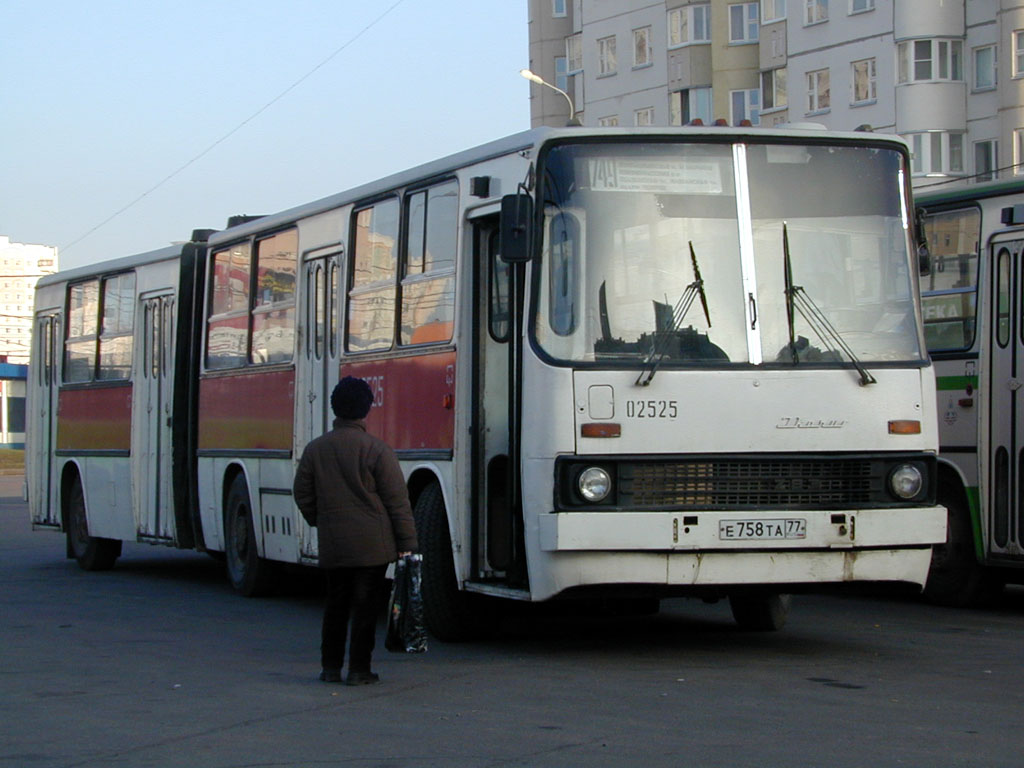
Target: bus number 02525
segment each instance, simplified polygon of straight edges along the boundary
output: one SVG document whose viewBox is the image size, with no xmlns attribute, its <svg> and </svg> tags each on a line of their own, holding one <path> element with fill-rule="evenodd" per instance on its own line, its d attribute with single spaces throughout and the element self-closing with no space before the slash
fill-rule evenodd
<svg viewBox="0 0 1024 768">
<path fill-rule="evenodd" d="M 626 400 L 626 418 L 648 419 L 661 418 L 674 419 L 678 418 L 678 401 L 674 400 Z"/>
</svg>

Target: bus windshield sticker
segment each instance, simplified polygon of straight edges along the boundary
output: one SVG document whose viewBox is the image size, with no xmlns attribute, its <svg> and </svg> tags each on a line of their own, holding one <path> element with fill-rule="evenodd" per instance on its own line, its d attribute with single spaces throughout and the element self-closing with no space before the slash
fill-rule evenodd
<svg viewBox="0 0 1024 768">
<path fill-rule="evenodd" d="M 588 177 L 590 190 L 597 191 L 635 192 L 658 194 L 696 194 L 717 195 L 723 193 L 723 160 L 719 158 L 667 158 L 647 159 L 631 157 L 597 157 L 588 159 Z"/>
</svg>

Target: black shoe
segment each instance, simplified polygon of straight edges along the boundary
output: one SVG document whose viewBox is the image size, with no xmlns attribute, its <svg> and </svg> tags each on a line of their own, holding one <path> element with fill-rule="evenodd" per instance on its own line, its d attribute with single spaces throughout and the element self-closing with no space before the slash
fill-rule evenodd
<svg viewBox="0 0 1024 768">
<path fill-rule="evenodd" d="M 319 680 L 328 683 L 340 683 L 342 680 L 340 669 L 329 669 L 323 668 L 319 676 Z"/>
<path fill-rule="evenodd" d="M 368 671 L 350 671 L 345 682 L 349 686 L 374 684 L 379 682 L 379 676 L 375 673 Z"/>
</svg>

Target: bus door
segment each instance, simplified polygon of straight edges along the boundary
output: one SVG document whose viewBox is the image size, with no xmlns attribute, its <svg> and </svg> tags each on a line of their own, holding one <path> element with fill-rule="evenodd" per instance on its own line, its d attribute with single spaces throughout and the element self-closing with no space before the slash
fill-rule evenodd
<svg viewBox="0 0 1024 768">
<path fill-rule="evenodd" d="M 140 315 L 142 319 L 139 361 L 133 387 L 133 457 L 134 505 L 138 538 L 142 540 L 170 541 L 175 536 L 175 520 L 173 506 L 172 457 L 172 404 L 175 314 L 176 308 L 173 292 L 140 296 Z"/>
<path fill-rule="evenodd" d="M 1024 474 L 1024 366 L 1024 323 L 1020 314 L 1024 308 L 1024 240 L 1007 240 L 991 243 L 991 290 L 989 330 L 986 335 L 988 366 L 988 411 L 983 415 L 987 420 L 989 439 L 983 460 L 987 460 L 985 505 L 989 518 L 988 543 L 990 552 L 998 556 L 1024 555 L 1024 496 L 1021 485 Z"/>
<path fill-rule="evenodd" d="M 335 248 L 332 252 L 315 251 L 307 255 L 304 263 L 301 317 L 304 330 L 301 336 L 297 362 L 295 462 L 307 443 L 329 430 L 333 420 L 330 405 L 330 394 L 338 379 L 339 363 L 339 337 L 337 301 L 341 252 Z M 314 559 L 317 554 L 316 528 L 310 528 L 300 516 L 298 523 L 301 559 Z"/>
<path fill-rule="evenodd" d="M 54 489 L 53 452 L 55 446 L 57 397 L 58 393 L 58 367 L 56 363 L 61 335 L 60 331 L 61 323 L 59 311 L 49 310 L 36 315 L 33 338 L 36 346 L 34 352 L 34 367 L 30 384 L 33 389 L 33 410 L 27 417 L 34 425 L 33 438 L 28 447 L 30 453 L 31 471 L 29 493 L 33 525 L 60 527 L 61 521 Z"/>
<path fill-rule="evenodd" d="M 510 299 L 510 267 L 500 260 L 498 220 L 495 216 L 476 220 L 474 229 L 476 297 L 475 316 L 474 418 L 473 434 L 475 439 L 473 476 L 474 496 L 475 570 L 477 578 L 511 578 L 517 559 L 516 535 L 517 525 L 510 492 L 509 375 L 513 327 Z"/>
</svg>

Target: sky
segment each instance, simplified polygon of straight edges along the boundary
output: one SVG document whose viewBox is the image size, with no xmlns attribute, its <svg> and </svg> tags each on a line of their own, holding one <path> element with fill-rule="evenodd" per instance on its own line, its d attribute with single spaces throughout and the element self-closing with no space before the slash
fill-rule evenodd
<svg viewBox="0 0 1024 768">
<path fill-rule="evenodd" d="M 194 228 L 223 228 L 230 214 L 271 214 L 529 128 L 529 83 L 518 74 L 528 63 L 527 0 L 92 0 L 3 0 L 0 18 L 0 231 L 15 242 L 58 246 L 61 270 L 160 248 L 188 238 Z"/>
</svg>

